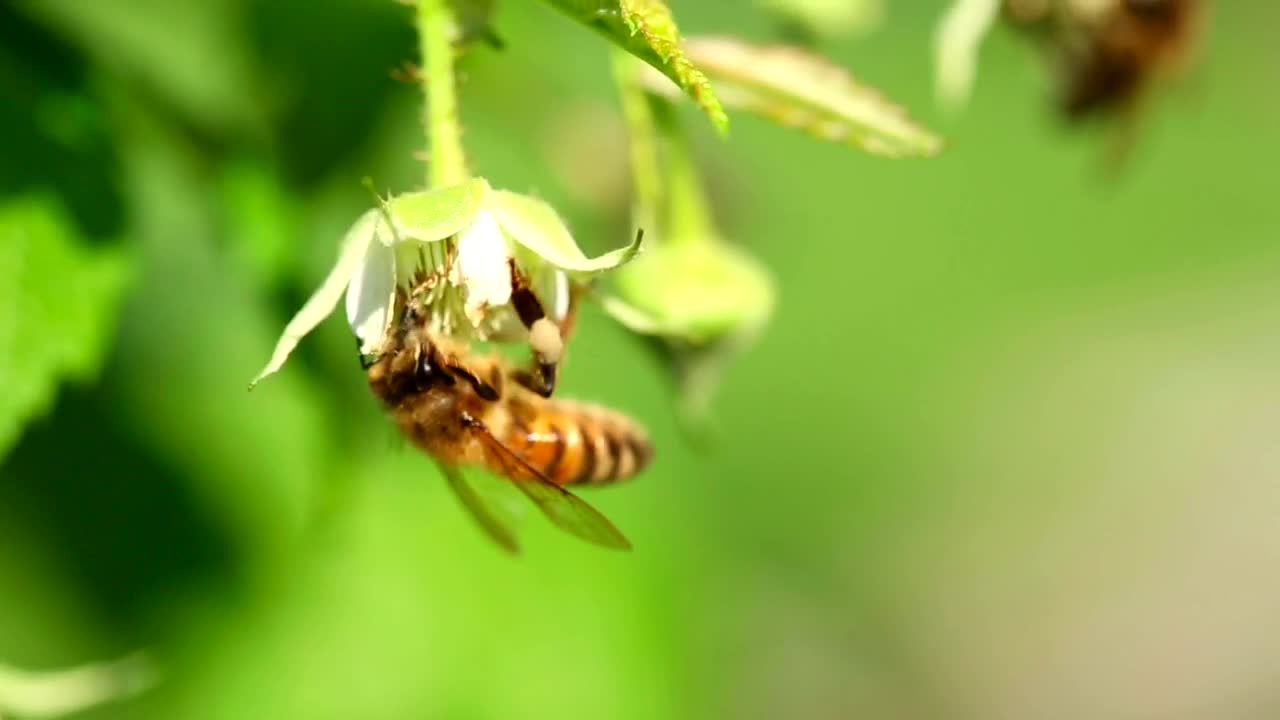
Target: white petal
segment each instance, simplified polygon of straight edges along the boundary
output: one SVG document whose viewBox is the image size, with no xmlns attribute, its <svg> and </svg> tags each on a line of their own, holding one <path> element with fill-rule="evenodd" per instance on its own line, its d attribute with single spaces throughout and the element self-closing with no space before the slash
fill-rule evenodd
<svg viewBox="0 0 1280 720">
<path fill-rule="evenodd" d="M 361 265 L 352 278 L 346 294 L 346 313 L 349 326 L 359 340 L 362 354 L 372 352 L 382 339 L 392 312 L 396 284 L 395 249 L 380 242 L 370 243 Z"/>
<path fill-rule="evenodd" d="M 489 210 L 482 209 L 476 216 L 472 224 L 459 234 L 457 249 L 457 267 L 461 282 L 467 290 L 465 309 L 469 320 L 473 326 L 479 326 L 484 317 L 486 308 L 504 305 L 510 301 L 512 289 L 509 261 L 511 257 L 511 251 L 505 236 Z"/>
<path fill-rule="evenodd" d="M 379 244 L 372 243 L 379 220 L 378 211 L 370 210 L 360 217 L 346 234 L 339 258 L 323 282 L 289 323 L 279 339 L 267 365 L 250 383 L 250 389 L 264 378 L 274 373 L 281 367 L 300 340 L 333 311 L 352 277 L 358 270 L 369 246 Z"/>
<path fill-rule="evenodd" d="M 999 18 L 1002 4 L 999 0 L 954 0 L 938 27 L 934 42 L 935 80 L 936 90 L 939 100 L 950 109 L 959 109 L 970 98 L 979 60 L 978 55 L 982 42 Z"/>
<path fill-rule="evenodd" d="M 570 290 L 567 275 L 562 271 L 556 269 L 554 277 L 554 288 L 552 300 L 553 316 L 557 322 L 563 321 L 568 311 L 570 296 Z"/>
</svg>

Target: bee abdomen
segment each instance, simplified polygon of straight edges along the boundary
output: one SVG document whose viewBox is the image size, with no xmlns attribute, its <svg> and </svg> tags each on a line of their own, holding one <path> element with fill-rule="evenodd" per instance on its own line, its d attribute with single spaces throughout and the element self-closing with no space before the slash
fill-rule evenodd
<svg viewBox="0 0 1280 720">
<path fill-rule="evenodd" d="M 633 476 L 642 470 L 652 458 L 653 451 L 646 434 L 627 418 L 625 423 L 603 421 L 593 426 L 585 424 L 579 428 L 586 436 L 584 446 L 590 449 L 591 462 L 583 464 L 577 476 L 567 482 L 590 484 L 605 484 Z"/>
<path fill-rule="evenodd" d="M 510 446 L 533 466 L 559 485 L 582 484 L 605 484 L 630 477 L 644 469 L 652 459 L 653 449 L 646 432 L 630 418 L 605 408 L 561 402 L 551 403 L 537 416 L 515 424 Z"/>
</svg>

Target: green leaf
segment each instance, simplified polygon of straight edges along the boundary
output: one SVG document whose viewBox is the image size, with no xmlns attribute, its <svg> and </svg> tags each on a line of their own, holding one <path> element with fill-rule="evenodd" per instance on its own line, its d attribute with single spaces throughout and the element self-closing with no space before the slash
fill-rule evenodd
<svg viewBox="0 0 1280 720">
<path fill-rule="evenodd" d="M 843 68 L 820 56 L 793 46 L 757 46 L 737 39 L 721 37 L 701 37 L 686 42 L 687 55 L 714 80 L 726 105 L 756 113 L 782 125 L 800 129 L 823 140 L 848 144 L 873 154 L 891 157 L 932 156 L 942 148 L 942 139 L 912 121 L 902 108 L 888 101 L 875 89 L 859 83 Z M 649 74 L 645 82 L 654 91 L 669 93 L 665 83 Z"/>
<path fill-rule="evenodd" d="M 409 239 L 425 242 L 435 242 L 455 234 L 469 225 L 479 211 L 490 191 L 488 183 L 482 178 L 476 178 L 458 185 L 420 192 L 404 193 L 388 200 L 385 207 L 395 226 L 395 233 L 402 239 Z"/>
<path fill-rule="evenodd" d="M 62 379 L 88 381 L 96 373 L 114 332 L 114 321 L 130 269 L 127 257 L 117 249 L 91 249 L 80 245 L 75 228 L 58 202 L 46 197 L 25 197 L 0 205 L 0 386 L 0 457 L 14 444 L 24 423 L 49 409 Z"/>
<path fill-rule="evenodd" d="M 602 34 L 619 47 L 660 71 L 693 99 L 721 133 L 728 131 L 728 119 L 707 77 L 690 60 L 682 49 L 679 32 L 669 8 L 664 0 L 544 0 L 580 23 Z"/>
<path fill-rule="evenodd" d="M 640 250 L 641 238 L 638 234 L 631 244 L 595 258 L 585 256 L 572 237 L 563 221 L 552 207 L 539 199 L 505 191 L 493 191 L 490 197 L 489 206 L 502 230 L 515 241 L 546 262 L 570 273 L 588 274 L 610 270 L 630 261 Z"/>
</svg>

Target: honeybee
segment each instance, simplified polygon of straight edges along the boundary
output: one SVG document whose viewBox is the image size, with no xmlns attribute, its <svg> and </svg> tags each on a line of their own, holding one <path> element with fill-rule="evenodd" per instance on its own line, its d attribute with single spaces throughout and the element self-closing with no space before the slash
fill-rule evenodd
<svg viewBox="0 0 1280 720">
<path fill-rule="evenodd" d="M 536 368 L 531 372 L 513 368 L 499 355 L 477 356 L 464 344 L 427 331 L 420 308 L 406 302 L 401 321 L 386 349 L 366 366 L 370 388 L 389 410 L 405 437 L 436 460 L 455 493 L 483 528 L 497 543 L 514 552 L 519 547 L 513 534 L 462 477 L 459 466 L 480 466 L 511 480 L 557 526 L 588 541 L 611 548 L 629 549 L 630 543 L 606 517 L 565 488 L 571 485 L 605 485 L 637 474 L 651 461 L 654 452 L 646 431 L 630 417 L 601 406 L 549 398 L 554 386 L 555 366 L 563 346 L 563 333 L 546 317 L 527 288 L 517 284 L 517 310 L 529 327 Z"/>
<path fill-rule="evenodd" d="M 1190 45 L 1201 9 L 1199 0 L 1114 0 L 1111 9 L 1089 24 L 1083 44 L 1069 51 L 1061 108 L 1068 118 L 1078 119 L 1097 114 L 1130 109 L 1155 77 L 1181 60 Z"/>
<path fill-rule="evenodd" d="M 1205 13 L 1204 0 L 1005 0 L 1005 15 L 1015 27 L 1028 35 L 1057 66 L 1061 77 L 1057 107 L 1062 118 L 1075 123 L 1094 118 L 1107 118 L 1110 138 L 1104 160 L 1114 170 L 1125 163 L 1138 139 L 1142 117 L 1142 103 L 1154 82 L 1183 66 L 1193 47 Z"/>
</svg>

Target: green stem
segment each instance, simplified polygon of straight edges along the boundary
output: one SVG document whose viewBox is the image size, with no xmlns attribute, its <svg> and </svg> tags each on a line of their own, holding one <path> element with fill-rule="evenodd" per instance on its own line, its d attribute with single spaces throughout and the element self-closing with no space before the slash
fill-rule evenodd
<svg viewBox="0 0 1280 720">
<path fill-rule="evenodd" d="M 674 108 L 667 105 L 659 115 L 658 125 L 662 133 L 667 167 L 666 183 L 667 201 L 664 238 L 673 244 L 688 244 L 714 241 L 718 236 L 708 198 L 702 186 L 690 145 L 676 118 Z"/>
<path fill-rule="evenodd" d="M 454 12 L 448 0 L 418 0 L 417 27 L 421 57 L 423 63 L 422 84 L 425 97 L 424 122 L 429 150 L 428 186 L 433 188 L 455 185 L 465 181 L 469 176 L 462 147 L 454 69 L 455 53 L 452 41 L 455 24 Z"/>
<path fill-rule="evenodd" d="M 631 55 L 619 49 L 614 49 L 612 53 L 612 63 L 627 128 L 634 196 L 633 207 L 633 221 L 638 228 L 652 229 L 658 218 L 658 209 L 661 198 L 661 181 L 656 127 L 650 101 L 641 84 L 638 73 L 640 65 Z"/>
</svg>

